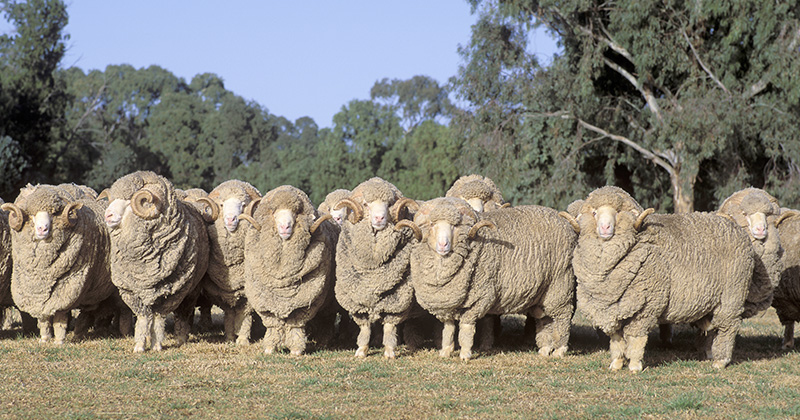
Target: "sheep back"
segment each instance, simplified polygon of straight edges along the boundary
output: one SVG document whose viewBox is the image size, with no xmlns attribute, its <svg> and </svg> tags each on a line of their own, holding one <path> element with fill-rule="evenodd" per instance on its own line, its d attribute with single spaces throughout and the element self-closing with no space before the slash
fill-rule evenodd
<svg viewBox="0 0 800 420">
<path fill-rule="evenodd" d="M 37 318 L 52 317 L 56 312 L 80 308 L 91 308 L 112 295 L 115 289 L 111 282 L 108 263 L 109 239 L 104 220 L 104 204 L 96 202 L 89 193 L 77 200 L 72 197 L 72 192 L 59 186 L 37 185 L 19 196 L 15 204 L 29 216 L 19 232 L 12 230 L 12 258 L 14 262 L 11 289 L 14 302 L 22 310 Z M 35 241 L 32 218 L 38 211 L 46 211 L 54 215 L 49 239 Z M 81 208 L 74 210 L 73 227 L 67 227 L 58 217 L 65 206 L 72 202 L 81 203 Z"/>
<path fill-rule="evenodd" d="M 154 218 L 149 220 L 130 214 L 117 229 L 111 229 L 111 249 L 110 258 L 113 283 L 117 286 L 124 301 L 136 315 L 166 314 L 175 310 L 189 293 L 193 292 L 206 272 L 208 261 L 208 239 L 203 218 L 195 206 L 181 200 L 169 180 L 151 172 L 137 172 L 118 179 L 109 190 L 109 200 L 119 199 L 130 200 L 135 192 L 144 189 L 154 194 L 161 203 L 161 212 Z"/>
<path fill-rule="evenodd" d="M 245 294 L 253 309 L 262 314 L 270 314 L 276 318 L 299 325 L 304 325 L 332 298 L 335 230 L 328 221 L 323 222 L 313 234 L 309 230 L 317 216 L 316 211 L 305 193 L 291 186 L 281 186 L 266 194 L 251 217 L 262 226 L 260 230 L 251 226 L 246 230 L 244 267 L 245 277 Z M 282 241 L 276 230 L 272 215 L 275 209 L 285 208 L 278 198 L 288 196 L 279 192 L 288 192 L 302 204 L 296 211 L 296 219 L 292 236 Z"/>
<path fill-rule="evenodd" d="M 783 268 L 779 285 L 775 290 L 772 305 L 776 310 L 781 323 L 786 324 L 800 321 L 800 215 L 794 215 L 782 221 L 778 226 L 781 244 L 784 250 L 783 259 Z"/>
</svg>

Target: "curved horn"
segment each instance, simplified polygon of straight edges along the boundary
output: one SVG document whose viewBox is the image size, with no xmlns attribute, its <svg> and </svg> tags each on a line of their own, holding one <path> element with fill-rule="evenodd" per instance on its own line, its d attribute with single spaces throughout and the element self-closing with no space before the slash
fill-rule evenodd
<svg viewBox="0 0 800 420">
<path fill-rule="evenodd" d="M 83 203 L 71 202 L 65 206 L 59 218 L 60 223 L 64 226 L 73 227 L 76 223 L 78 218 L 77 211 L 83 207 Z"/>
<path fill-rule="evenodd" d="M 253 188 L 248 186 L 249 187 L 245 187 L 245 191 L 252 201 L 260 200 L 261 196 L 258 191 Z"/>
<path fill-rule="evenodd" d="M 576 218 L 575 218 L 570 214 L 566 212 L 562 211 L 558 213 L 558 215 L 565 219 L 571 225 L 573 229 L 576 233 L 580 234 L 580 226 Z"/>
<path fill-rule="evenodd" d="M 97 196 L 96 201 L 100 201 L 103 199 L 110 200 L 108 189 L 105 189 Z"/>
<path fill-rule="evenodd" d="M 634 224 L 634 226 L 635 230 L 639 231 L 646 217 L 655 212 L 653 208 L 649 208 L 645 210 L 637 217 L 637 218 Z"/>
<path fill-rule="evenodd" d="M 477 234 L 479 229 L 483 227 L 489 227 L 495 229 L 496 229 L 496 225 L 492 222 L 488 220 L 482 220 L 477 223 L 471 227 L 470 231 L 468 233 L 468 238 L 470 239 L 474 239 L 474 238 Z"/>
<path fill-rule="evenodd" d="M 780 216 L 778 218 L 775 223 L 776 227 L 786 220 L 798 215 L 799 213 L 795 211 L 786 211 L 782 212 Z"/>
<path fill-rule="evenodd" d="M 500 208 L 506 208 L 511 207 L 511 203 L 510 202 L 507 202 L 503 203 L 503 204 L 498 207 Z"/>
<path fill-rule="evenodd" d="M 243 213 L 238 216 L 239 221 L 240 220 L 245 220 L 249 222 L 257 231 L 261 231 L 261 225 L 249 214 Z"/>
<path fill-rule="evenodd" d="M 259 198 L 251 201 L 245 208 L 243 212 L 243 214 L 245 214 L 252 217 L 257 206 L 260 204 L 261 198 Z"/>
<path fill-rule="evenodd" d="M 334 205 L 333 210 L 338 210 L 343 207 L 347 207 L 353 212 L 353 216 L 355 221 L 351 223 L 358 223 L 362 219 L 363 215 L 363 210 L 361 206 L 349 198 L 341 199 L 337 204 Z"/>
<path fill-rule="evenodd" d="M 217 203 L 213 200 L 207 197 L 199 197 L 196 201 L 200 203 L 203 203 L 208 207 L 204 210 L 209 210 L 210 214 L 205 211 L 203 213 L 204 218 L 208 222 L 212 222 L 216 221 L 219 216 L 219 207 Z M 208 219 L 205 217 L 208 216 Z"/>
<path fill-rule="evenodd" d="M 310 228 L 310 234 L 314 234 L 317 229 L 324 221 L 332 219 L 332 216 L 329 214 L 324 214 L 315 221 Z"/>
<path fill-rule="evenodd" d="M 131 197 L 131 209 L 137 216 L 146 220 L 156 219 L 160 213 L 160 203 L 157 197 L 151 192 L 145 189 L 138 191 Z M 148 203 L 151 205 L 146 207 L 144 203 Z"/>
<path fill-rule="evenodd" d="M 0 206 L 2 210 L 9 212 L 8 218 L 9 226 L 16 231 L 20 231 L 22 228 L 24 222 L 25 216 L 24 212 L 14 203 L 5 203 Z"/>
<path fill-rule="evenodd" d="M 408 197 L 404 197 L 398 201 L 395 205 L 395 209 L 392 216 L 396 222 L 401 220 L 400 215 L 403 209 L 407 207 L 415 210 L 413 211 L 419 211 L 419 204 L 414 200 Z"/>
<path fill-rule="evenodd" d="M 399 220 L 394 226 L 394 231 L 399 231 L 406 227 L 412 230 L 417 241 L 422 241 L 422 233 L 420 227 L 416 225 L 413 221 L 407 220 Z"/>
</svg>

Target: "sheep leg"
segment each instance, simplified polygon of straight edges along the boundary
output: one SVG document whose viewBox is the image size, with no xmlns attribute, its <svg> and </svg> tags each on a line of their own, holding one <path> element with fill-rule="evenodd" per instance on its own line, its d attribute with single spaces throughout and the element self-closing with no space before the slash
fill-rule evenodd
<svg viewBox="0 0 800 420">
<path fill-rule="evenodd" d="M 2 326 L 0 329 L 7 330 L 12 329 L 13 319 L 13 307 L 7 307 L 2 310 Z"/>
<path fill-rule="evenodd" d="M 305 352 L 307 341 L 305 330 L 304 326 L 293 326 L 288 329 L 286 340 L 286 344 L 291 354 L 297 356 L 301 355 Z"/>
<path fill-rule="evenodd" d="M 53 321 L 54 343 L 58 345 L 64 344 L 66 336 L 70 311 L 59 311 L 54 314 Z"/>
<path fill-rule="evenodd" d="M 129 308 L 125 307 L 120 309 L 118 315 L 119 328 L 119 332 L 123 337 L 131 335 L 133 331 L 133 313 Z"/>
<path fill-rule="evenodd" d="M 213 321 L 211 313 L 212 305 L 208 304 L 203 304 L 199 306 L 200 318 L 198 322 L 198 326 L 201 331 L 210 331 L 213 327 Z"/>
<path fill-rule="evenodd" d="M 225 341 L 232 341 L 236 340 L 236 321 L 237 311 L 234 309 L 223 309 L 224 316 L 223 320 Z"/>
<path fill-rule="evenodd" d="M 38 326 L 40 333 L 40 343 L 44 343 L 48 341 L 52 338 L 52 326 L 51 317 L 38 318 Z"/>
<path fill-rule="evenodd" d="M 628 336 L 624 339 L 627 343 L 627 347 L 625 351 L 626 356 L 629 360 L 629 369 L 633 372 L 641 372 L 643 369 L 643 356 L 648 338 L 647 334 L 642 336 Z"/>
<path fill-rule="evenodd" d="M 625 362 L 625 355 L 626 343 L 621 331 L 616 331 L 610 335 L 610 342 L 609 347 L 612 361 L 609 368 L 613 371 L 617 371 L 621 369 Z"/>
<path fill-rule="evenodd" d="M 736 319 L 725 325 L 719 327 L 716 332 L 716 335 L 713 339 L 711 350 L 714 362 L 713 363 L 713 368 L 721 369 L 725 367 L 730 363 L 735 342 L 735 339 L 741 323 L 741 319 Z"/>
<path fill-rule="evenodd" d="M 75 323 L 75 327 L 74 331 L 75 339 L 82 339 L 88 332 L 90 324 L 91 326 L 95 321 L 96 317 L 94 315 L 91 311 L 81 310 L 76 319 Z"/>
<path fill-rule="evenodd" d="M 234 328 L 237 333 L 236 344 L 242 346 L 250 345 L 250 333 L 253 321 L 252 312 L 246 307 L 235 312 L 234 321 Z"/>
<path fill-rule="evenodd" d="M 659 335 L 662 346 L 666 348 L 671 348 L 673 344 L 672 338 L 673 336 L 673 328 L 672 324 L 659 324 Z"/>
<path fill-rule="evenodd" d="M 458 337 L 460 348 L 460 359 L 466 361 L 472 359 L 472 349 L 474 341 L 475 329 L 475 323 L 469 323 L 459 322 L 459 333 Z"/>
<path fill-rule="evenodd" d="M 136 322 L 134 336 L 135 345 L 133 351 L 137 353 L 145 351 L 146 341 L 151 332 L 153 321 L 153 315 L 148 315 L 138 314 Z"/>
<path fill-rule="evenodd" d="M 283 326 L 278 319 L 266 313 L 264 314 L 258 314 L 262 317 L 262 322 L 265 328 L 265 334 L 263 338 L 264 350 L 265 354 L 274 354 L 278 347 L 283 341 Z"/>
<path fill-rule="evenodd" d="M 161 351 L 165 340 L 165 315 L 157 313 L 153 315 L 153 321 L 151 325 L 152 331 L 152 349 L 155 351 Z M 177 331 L 178 328 L 178 322 L 176 316 L 176 322 L 175 327 Z"/>
<path fill-rule="evenodd" d="M 784 334 L 782 344 L 782 349 L 788 350 L 794 348 L 794 321 L 788 321 L 784 326 Z"/>
<path fill-rule="evenodd" d="M 495 329 L 495 323 L 500 319 L 499 315 L 488 315 L 479 320 L 480 330 L 481 332 L 479 336 L 480 344 L 480 351 L 490 351 L 494 345 Z"/>
<path fill-rule="evenodd" d="M 384 323 L 383 328 L 383 342 L 385 350 L 384 353 L 384 357 L 388 359 L 394 359 L 396 355 L 395 356 L 395 351 L 397 344 L 397 325 L 393 323 Z"/>
<path fill-rule="evenodd" d="M 455 323 L 452 319 L 444 322 L 442 333 L 442 347 L 440 351 L 440 357 L 450 357 L 454 351 L 455 347 L 454 341 L 455 331 Z"/>
<path fill-rule="evenodd" d="M 354 318 L 359 327 L 359 333 L 357 337 L 357 349 L 355 355 L 357 357 L 366 357 L 368 352 L 369 343 L 371 335 L 371 324 L 368 319 L 358 318 Z"/>
</svg>

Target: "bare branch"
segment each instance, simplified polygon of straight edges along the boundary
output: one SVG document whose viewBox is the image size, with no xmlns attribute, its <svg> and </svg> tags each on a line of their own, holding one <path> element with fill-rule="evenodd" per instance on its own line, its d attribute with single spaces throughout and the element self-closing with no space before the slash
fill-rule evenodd
<svg viewBox="0 0 800 420">
<path fill-rule="evenodd" d="M 604 58 L 604 63 L 627 79 L 640 92 L 659 121 L 663 123 L 663 118 L 661 114 L 660 108 L 653 93 L 647 88 L 641 85 L 635 77 L 623 68 L 607 58 Z"/>
<path fill-rule="evenodd" d="M 682 27 L 681 33 L 692 51 L 695 58 L 700 65 L 703 69 L 709 76 L 726 94 L 730 95 L 730 93 L 724 85 L 712 72 L 704 63 L 701 59 L 699 55 L 688 36 L 688 35 Z"/>
</svg>

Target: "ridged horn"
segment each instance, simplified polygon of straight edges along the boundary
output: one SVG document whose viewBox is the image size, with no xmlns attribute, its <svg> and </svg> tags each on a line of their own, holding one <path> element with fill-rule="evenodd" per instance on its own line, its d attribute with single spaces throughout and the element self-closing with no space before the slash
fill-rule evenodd
<svg viewBox="0 0 800 420">
<path fill-rule="evenodd" d="M 324 214 L 315 221 L 310 228 L 310 233 L 313 234 L 324 221 L 332 219 L 332 216 L 329 214 Z"/>
<path fill-rule="evenodd" d="M 348 207 L 353 213 L 353 217 L 354 221 L 352 221 L 353 224 L 358 223 L 362 219 L 363 215 L 363 210 L 361 206 L 355 202 L 350 199 L 346 198 L 339 201 L 339 202 L 334 205 L 333 210 L 338 210 L 344 207 Z"/>
<path fill-rule="evenodd" d="M 10 227 L 16 231 L 20 231 L 21 230 L 25 220 L 25 214 L 16 204 L 12 203 L 5 203 L 0 206 L 2 210 L 9 212 L 8 221 Z"/>
<path fill-rule="evenodd" d="M 73 227 L 76 223 L 78 218 L 77 211 L 83 207 L 83 203 L 71 202 L 65 206 L 59 218 L 60 223 L 64 226 Z"/>
<path fill-rule="evenodd" d="M 511 207 L 511 203 L 510 202 L 507 202 L 503 203 L 503 204 L 498 207 L 500 208 L 506 208 Z"/>
<path fill-rule="evenodd" d="M 783 211 L 776 221 L 776 227 L 779 226 L 784 221 L 800 214 L 800 213 L 799 213 L 795 211 Z"/>
<path fill-rule="evenodd" d="M 571 226 L 576 233 L 580 234 L 580 226 L 577 220 L 570 214 L 566 212 L 562 211 L 558 213 L 558 215 L 566 220 Z"/>
<path fill-rule="evenodd" d="M 108 189 L 105 189 L 97 196 L 96 201 L 100 201 L 103 199 L 110 200 L 109 195 Z"/>
<path fill-rule="evenodd" d="M 655 212 L 653 208 L 649 208 L 645 210 L 637 217 L 637 218 L 634 224 L 634 228 L 638 231 L 641 227 L 646 217 Z"/>
<path fill-rule="evenodd" d="M 197 202 L 205 204 L 207 206 L 207 210 L 210 210 L 210 214 L 205 211 L 203 212 L 203 216 L 207 222 L 212 223 L 218 219 L 219 215 L 219 207 L 217 203 L 213 200 L 207 197 L 201 197 L 196 199 Z"/>
<path fill-rule="evenodd" d="M 143 189 L 134 193 L 131 199 L 131 209 L 135 215 L 146 220 L 152 220 L 159 216 L 161 207 L 159 199 L 151 192 Z M 145 203 L 149 203 L 151 206 L 145 206 Z"/>
<path fill-rule="evenodd" d="M 248 204 L 243 211 L 243 214 L 245 214 L 252 217 L 255 211 L 256 207 L 260 204 L 261 198 L 260 198 L 252 200 L 249 204 L 248 202 Z"/>
<path fill-rule="evenodd" d="M 407 220 L 399 220 L 394 226 L 394 231 L 399 231 L 406 227 L 412 230 L 417 241 L 422 241 L 422 233 L 420 227 L 416 225 L 413 221 Z"/>
<path fill-rule="evenodd" d="M 398 201 L 395 205 L 395 210 L 392 215 L 395 222 L 397 222 L 401 220 L 400 214 L 406 207 L 414 209 L 414 211 L 419 211 L 419 204 L 416 202 L 417 201 L 407 197 L 404 197 Z"/>
<path fill-rule="evenodd" d="M 480 228 L 487 227 L 495 229 L 496 229 L 496 225 L 492 222 L 488 220 L 481 220 L 471 227 L 470 231 L 468 233 L 468 238 L 470 239 L 474 239 L 478 232 Z"/>
<path fill-rule="evenodd" d="M 239 221 L 240 220 L 244 220 L 250 223 L 257 231 L 261 231 L 261 226 L 251 215 L 244 213 L 238 216 Z"/>
</svg>

